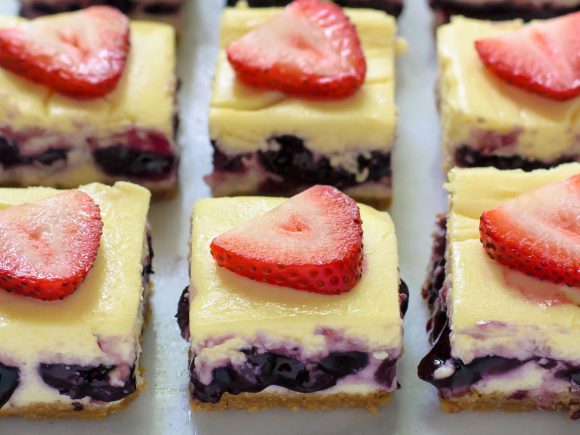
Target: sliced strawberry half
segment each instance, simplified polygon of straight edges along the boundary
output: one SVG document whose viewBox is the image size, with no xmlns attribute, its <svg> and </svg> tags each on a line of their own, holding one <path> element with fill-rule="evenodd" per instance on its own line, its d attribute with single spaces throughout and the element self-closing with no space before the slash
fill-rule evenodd
<svg viewBox="0 0 580 435">
<path fill-rule="evenodd" d="M 518 30 L 493 37 L 476 41 L 475 46 L 480 58 L 487 67 L 501 78 L 514 85 L 555 100 L 565 100 L 574 98 L 580 95 L 580 11 L 565 16 L 527 25 Z"/>
<path fill-rule="evenodd" d="M 319 0 L 295 0 L 281 12 L 227 47 L 227 56 L 239 79 L 245 83 L 303 97 L 338 99 L 350 96 L 360 88 L 366 75 L 366 63 L 356 28 L 349 20 L 341 8 L 331 3 Z"/>
<path fill-rule="evenodd" d="M 14 73 L 33 81 L 47 86 L 58 92 L 81 98 L 89 98 L 102 97 L 115 89 L 124 71 L 130 45 L 129 35 L 130 31 L 128 18 L 114 8 L 103 6 L 94 6 L 78 12 L 61 14 L 40 18 L 19 26 L 0 29 L 0 66 Z"/>
<path fill-rule="evenodd" d="M 218 264 L 238 274 L 260 282 L 323 294 L 338 294 L 351 290 L 361 278 L 363 264 L 362 227 L 359 209 L 353 200 L 336 189 L 328 186 L 315 186 L 289 199 L 268 213 L 257 217 L 221 235 L 213 240 L 210 247 L 212 255 Z"/>
<path fill-rule="evenodd" d="M 0 288 L 20 295 L 48 301 L 62 299 L 73 293 L 82 283 L 93 265 L 99 247 L 103 224 L 98 206 L 90 196 L 83 192 L 72 190 L 37 201 L 11 207 L 0 211 Z"/>
<path fill-rule="evenodd" d="M 580 287 L 580 173 L 566 180 L 546 186 L 519 196 L 495 209 L 484 212 L 480 221 L 480 231 L 481 241 L 486 251 L 491 258 L 507 266 L 537 278 L 559 284 L 565 284 L 572 287 Z"/>
</svg>

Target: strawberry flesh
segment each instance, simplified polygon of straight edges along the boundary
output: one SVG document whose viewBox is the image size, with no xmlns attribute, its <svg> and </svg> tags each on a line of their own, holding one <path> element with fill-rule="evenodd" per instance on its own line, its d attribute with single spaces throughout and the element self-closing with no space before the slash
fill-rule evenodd
<svg viewBox="0 0 580 435">
<path fill-rule="evenodd" d="M 210 248 L 212 256 L 220 266 L 250 279 L 275 285 L 324 294 L 339 294 L 351 290 L 361 278 L 363 265 L 362 225 L 359 210 L 356 202 L 333 187 L 325 186 L 315 186 L 289 199 L 268 213 L 254 218 L 214 239 Z"/>
<path fill-rule="evenodd" d="M 82 192 L 73 190 L 40 200 L 10 207 L 0 211 L 0 287 L 12 293 L 47 301 L 63 299 L 71 294 L 82 284 L 93 265 L 99 246 L 103 226 L 99 207 L 90 196 Z"/>
<path fill-rule="evenodd" d="M 574 98 L 580 95 L 580 11 L 568 15 L 527 25 L 518 30 L 493 37 L 476 41 L 475 46 L 481 60 L 491 71 L 507 82 L 531 92 L 556 100 L 566 100 Z"/>
<path fill-rule="evenodd" d="M 519 196 L 497 208 L 483 213 L 480 220 L 480 234 L 483 247 L 491 258 L 511 268 L 543 280 L 572 287 L 580 287 L 580 173 L 566 180 L 546 186 Z"/>
<path fill-rule="evenodd" d="M 296 0 L 279 13 L 227 47 L 228 60 L 242 82 L 251 85 L 279 91 L 302 97 L 336 99 L 345 98 L 352 95 L 362 86 L 366 73 L 366 62 L 356 29 L 339 6 L 319 0 Z"/>
<path fill-rule="evenodd" d="M 130 31 L 128 18 L 114 8 L 103 6 L 94 6 L 78 12 L 61 14 L 40 18 L 18 26 L 0 29 L 0 66 L 16 74 L 35 82 L 49 87 L 58 92 L 79 98 L 95 98 L 104 96 L 115 89 L 124 71 L 130 46 Z"/>
</svg>

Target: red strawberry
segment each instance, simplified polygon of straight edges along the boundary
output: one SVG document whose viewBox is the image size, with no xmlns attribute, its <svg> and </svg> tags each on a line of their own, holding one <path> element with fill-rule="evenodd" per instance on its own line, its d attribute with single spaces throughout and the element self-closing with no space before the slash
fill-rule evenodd
<svg viewBox="0 0 580 435">
<path fill-rule="evenodd" d="M 559 100 L 571 99 L 580 95 L 580 11 L 565 16 L 527 25 L 517 31 L 505 33 L 495 37 L 476 41 L 475 46 L 483 63 L 501 78 L 516 86 L 552 99 Z"/>
<path fill-rule="evenodd" d="M 129 21 L 121 12 L 110 7 L 102 6 L 94 6 L 78 12 L 61 14 L 41 18 L 16 27 L 0 29 L 0 66 L 14 73 L 63 93 L 76 97 L 92 98 L 105 96 L 115 88 L 124 71 L 130 45 L 129 36 Z"/>
<path fill-rule="evenodd" d="M 363 83 L 366 73 L 366 63 L 356 29 L 339 6 L 319 0 L 295 0 L 280 13 L 227 47 L 228 60 L 236 72 L 239 79 L 248 84 L 267 88 L 303 97 L 336 98 L 345 98 L 355 93 Z"/>
<path fill-rule="evenodd" d="M 238 274 L 260 282 L 324 294 L 338 294 L 348 291 L 354 287 L 361 278 L 363 262 L 361 218 L 357 204 L 353 200 L 336 189 L 328 186 L 315 186 L 289 199 L 268 213 L 257 217 L 215 238 L 211 244 L 211 253 L 218 264 Z"/>
<path fill-rule="evenodd" d="M 41 200 L 11 207 L 0 211 L 0 288 L 22 295 L 48 301 L 62 299 L 73 293 L 81 284 L 92 267 L 99 247 L 103 224 L 98 206 L 90 196 L 80 191 L 68 191 Z"/>
<path fill-rule="evenodd" d="M 580 288 L 580 173 L 566 180 L 546 186 L 519 196 L 497 208 L 483 213 L 480 223 L 481 242 L 490 257 L 507 266 L 543 280 Z"/>
</svg>

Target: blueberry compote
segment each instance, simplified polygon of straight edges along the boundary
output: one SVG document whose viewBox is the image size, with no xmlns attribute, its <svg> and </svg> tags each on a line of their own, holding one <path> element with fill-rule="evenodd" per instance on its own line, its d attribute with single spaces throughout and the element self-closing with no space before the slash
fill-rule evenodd
<svg viewBox="0 0 580 435">
<path fill-rule="evenodd" d="M 146 151 L 140 151 L 119 145 L 100 149 L 94 151 L 93 156 L 97 165 L 107 174 L 113 176 L 124 176 L 133 178 L 162 179 L 167 177 L 173 172 L 176 159 L 174 155 L 167 155 L 159 153 Z"/>
<path fill-rule="evenodd" d="M 470 364 L 465 364 L 459 359 L 452 356 L 450 340 L 450 327 L 445 302 L 438 296 L 444 285 L 444 281 L 441 270 L 445 268 L 445 257 L 446 217 L 442 214 L 438 219 L 433 245 L 433 262 L 434 266 L 423 292 L 423 296 L 429 303 L 431 314 L 427 327 L 433 346 L 427 355 L 423 358 L 418 367 L 418 374 L 419 378 L 436 386 L 444 398 L 464 395 L 469 392 L 471 387 L 483 379 L 507 373 L 529 363 L 536 364 L 546 370 L 552 370 L 553 377 L 570 382 L 572 388 L 580 388 L 580 367 L 565 362 L 542 357 L 533 357 L 523 360 L 492 355 L 474 359 Z M 453 370 L 448 377 L 436 377 L 435 373 L 437 369 L 444 366 Z M 527 395 L 526 391 L 521 391 L 512 399 L 525 399 Z"/>
<path fill-rule="evenodd" d="M 333 352 L 321 360 L 304 362 L 290 357 L 270 352 L 263 352 L 255 348 L 240 351 L 245 354 L 247 363 L 236 370 L 230 365 L 213 369 L 213 380 L 208 386 L 200 382 L 195 371 L 195 356 L 190 366 L 191 382 L 193 386 L 192 396 L 202 402 L 217 403 L 224 393 L 234 394 L 259 392 L 272 385 L 280 386 L 301 393 L 310 393 L 324 390 L 336 385 L 338 380 L 367 368 L 369 361 L 369 353 L 358 351 L 349 351 Z M 373 377 L 377 383 L 388 388 L 392 386 L 396 376 L 396 367 L 397 359 L 386 359 L 381 362 Z M 181 295 L 176 316 L 182 337 L 189 339 L 189 287 L 186 287 Z M 401 316 L 404 317 L 407 309 L 409 292 L 405 283 L 401 280 L 399 288 L 399 297 Z"/>
<path fill-rule="evenodd" d="M 9 400 L 19 384 L 19 369 L 15 367 L 7 366 L 0 362 L 0 408 L 2 408 Z"/>
<path fill-rule="evenodd" d="M 564 163 L 573 162 L 579 159 L 571 157 L 565 157 L 548 162 L 537 160 L 531 160 L 516 156 L 509 156 L 489 155 L 483 154 L 468 147 L 464 146 L 456 150 L 454 158 L 457 166 L 462 167 L 486 167 L 491 166 L 502 170 L 519 169 L 526 171 L 532 171 L 538 169 L 546 169 L 554 167 Z"/>
<path fill-rule="evenodd" d="M 18 147 L 18 146 L 12 143 L 4 137 L 0 136 L 0 165 L 5 169 L 20 165 L 33 165 L 50 166 L 60 161 L 66 164 L 67 160 L 67 152 L 65 149 L 51 148 L 40 153 L 32 155 L 22 156 Z"/>
<path fill-rule="evenodd" d="M 281 191 L 292 191 L 305 185 L 321 184 L 332 185 L 340 189 L 344 189 L 361 184 L 355 174 L 340 167 L 333 167 L 327 157 L 317 156 L 305 146 L 304 141 L 298 137 L 290 135 L 284 135 L 271 138 L 268 143 L 276 144 L 275 149 L 257 152 L 257 157 L 260 163 L 266 171 L 279 177 L 281 181 L 269 180 L 260 187 L 260 192 L 267 194 L 274 194 Z M 360 154 L 357 158 L 358 173 L 367 173 L 367 177 L 363 182 L 383 182 L 391 177 L 391 152 L 372 151 L 368 154 Z M 245 170 L 244 161 L 245 155 L 228 156 L 221 152 L 218 144 L 214 143 L 214 171 L 219 172 L 241 172 Z"/>
<path fill-rule="evenodd" d="M 88 397 L 94 400 L 105 402 L 112 402 L 121 400 L 136 391 L 136 379 L 133 367 L 129 376 L 124 385 L 120 386 L 112 386 L 110 380 L 110 374 L 116 367 L 103 365 L 95 366 L 68 365 L 66 364 L 48 364 L 42 363 L 39 367 L 39 373 L 44 382 L 48 385 L 58 390 L 60 394 L 68 396 L 72 399 L 77 400 Z"/>
<path fill-rule="evenodd" d="M 225 392 L 236 395 L 245 392 L 259 392 L 270 386 L 276 385 L 301 393 L 310 393 L 325 390 L 335 385 L 339 379 L 355 373 L 365 368 L 368 363 L 368 354 L 364 352 L 353 351 L 349 352 L 334 352 L 317 362 L 302 362 L 296 359 L 270 352 L 261 353 L 256 348 L 241 351 L 246 355 L 247 363 L 236 371 L 230 366 L 221 367 L 214 369 L 212 382 L 208 385 L 201 383 L 195 373 L 195 357 L 191 365 L 191 378 L 193 386 L 193 397 L 202 402 L 217 403 Z"/>
</svg>

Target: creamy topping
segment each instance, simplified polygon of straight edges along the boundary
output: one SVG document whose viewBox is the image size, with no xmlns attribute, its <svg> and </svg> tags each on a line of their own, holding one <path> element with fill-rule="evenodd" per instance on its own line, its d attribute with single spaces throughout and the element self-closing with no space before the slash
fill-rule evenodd
<svg viewBox="0 0 580 435">
<path fill-rule="evenodd" d="M 503 146 L 494 146 L 493 154 L 513 155 L 518 154 L 536 159 L 554 159 L 563 155 L 574 156 L 580 154 L 580 124 L 576 121 L 580 115 L 580 97 L 564 102 L 551 100 L 510 85 L 487 69 L 480 60 L 474 47 L 475 40 L 493 36 L 519 28 L 524 24 L 520 21 L 495 23 L 453 16 L 451 23 L 440 27 L 437 34 L 440 69 L 440 91 L 443 134 L 443 145 L 452 154 L 452 149 L 465 145 L 476 147 L 486 141 L 481 137 L 490 134 L 512 136 Z"/>
<path fill-rule="evenodd" d="M 447 188 L 450 193 L 451 208 L 448 224 L 448 281 L 450 289 L 447 295 L 447 303 L 452 330 L 451 339 L 453 356 L 467 364 L 475 358 L 493 355 L 524 360 L 533 356 L 543 356 L 578 364 L 580 360 L 580 347 L 576 344 L 580 330 L 580 307 L 569 301 L 562 300 L 565 289 L 545 282 L 546 298 L 538 301 L 538 292 L 530 283 L 530 279 L 519 272 L 508 269 L 488 257 L 481 245 L 479 238 L 479 219 L 483 211 L 493 208 L 525 192 L 569 177 L 580 172 L 580 164 L 573 163 L 550 170 L 539 170 L 528 173 L 521 171 L 500 171 L 492 168 L 456 169 L 451 172 Z"/>
<path fill-rule="evenodd" d="M 398 290 L 399 284 L 397 246 L 393 223 L 387 214 L 360 204 L 364 232 L 363 241 L 366 263 L 362 279 L 350 292 L 336 296 L 319 295 L 255 282 L 218 267 L 211 256 L 209 246 L 213 238 L 257 215 L 267 212 L 282 202 L 281 198 L 244 197 L 201 200 L 194 205 L 192 234 L 190 333 L 193 350 L 208 347 L 211 340 L 221 337 L 236 337 L 249 342 L 263 332 L 271 342 L 297 341 L 302 344 L 304 354 L 315 354 L 325 347 L 325 339 L 319 328 L 331 328 L 349 339 L 363 342 L 370 352 L 401 348 L 402 337 L 402 321 L 400 316 Z"/>
<path fill-rule="evenodd" d="M 268 149 L 268 139 L 283 134 L 292 134 L 304 140 L 312 151 L 328 155 L 358 149 L 391 149 L 394 139 L 397 114 L 394 99 L 394 61 L 397 50 L 395 19 L 379 11 L 345 9 L 346 13 L 357 27 L 368 66 L 365 84 L 353 97 L 339 101 L 318 101 L 293 98 L 280 93 L 248 87 L 239 82 L 226 58 L 225 47 L 245 34 L 278 12 L 276 8 L 256 9 L 230 8 L 223 13 L 217 71 L 215 76 L 210 114 L 210 135 L 228 155 Z"/>
<path fill-rule="evenodd" d="M 131 23 L 131 49 L 124 74 L 115 90 L 103 98 L 81 101 L 52 91 L 46 87 L 32 82 L 0 68 L 0 124 L 9 124 L 12 129 L 19 130 L 36 128 L 51 131 L 56 130 L 63 133 L 75 133 L 86 136 L 101 136 L 108 132 L 122 131 L 133 125 L 148 127 L 169 137 L 173 137 L 173 120 L 175 85 L 175 33 L 172 27 L 156 23 L 135 22 Z M 0 17 L 0 27 L 14 26 L 25 21 L 14 17 Z"/>
</svg>

